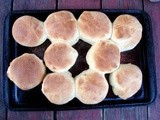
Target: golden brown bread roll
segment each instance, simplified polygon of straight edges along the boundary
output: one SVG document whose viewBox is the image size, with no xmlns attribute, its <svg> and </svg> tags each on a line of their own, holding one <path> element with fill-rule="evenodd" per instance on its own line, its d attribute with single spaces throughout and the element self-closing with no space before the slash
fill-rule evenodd
<svg viewBox="0 0 160 120">
<path fill-rule="evenodd" d="M 117 69 L 119 67 L 120 63 L 120 51 L 118 47 L 115 43 L 110 40 L 101 40 L 97 42 L 96 42 L 89 50 L 86 56 L 86 60 L 90 68 L 91 69 L 92 69 L 98 72 L 105 73 L 110 73 Z"/>
<path fill-rule="evenodd" d="M 121 15 L 117 17 L 113 23 L 113 31 L 111 39 L 116 42 L 116 43 L 120 45 L 121 49 L 121 51 L 125 51 L 133 49 L 140 41 L 142 36 L 142 26 L 141 24 L 136 17 L 130 15 L 124 14 L 125 15 Z"/>
<path fill-rule="evenodd" d="M 46 76 L 43 81 L 42 86 L 42 91 L 43 93 L 51 103 L 57 104 L 59 105 L 64 104 L 68 102 L 74 98 L 75 96 L 75 91 L 74 80 L 71 75 L 71 73 L 67 72 L 63 73 L 51 73 L 47 75 Z"/>
<path fill-rule="evenodd" d="M 106 96 L 108 92 L 108 87 L 109 89 L 108 83 L 105 77 L 104 78 L 104 74 L 101 74 L 97 72 L 90 69 L 89 69 L 87 70 L 86 70 L 81 73 L 77 76 L 75 78 L 76 97 L 83 103 L 86 104 L 96 104 L 102 101 Z"/>
<path fill-rule="evenodd" d="M 53 42 L 46 50 L 44 54 L 44 60 L 46 65 L 51 71 L 58 72 L 63 72 L 69 70 L 75 63 L 78 56 L 78 52 L 70 45 L 66 43 L 62 42 Z"/>
<path fill-rule="evenodd" d="M 60 41 L 62 41 L 68 43 L 72 45 L 76 43 L 79 39 L 79 33 L 77 25 L 77 21 L 72 13 L 68 11 L 58 11 L 60 12 L 55 12 L 49 15 L 45 21 L 44 23 L 45 29 L 49 39 L 50 39 L 51 42 Z"/>
<path fill-rule="evenodd" d="M 120 98 L 125 99 L 126 99 L 132 96 L 141 88 L 142 82 L 142 73 L 140 69 L 135 65 L 131 64 L 121 64 L 119 68 L 120 69 L 118 69 L 112 73 L 111 73 L 109 77 L 109 81 L 112 87 L 112 89 L 115 95 L 118 95 Z"/>
<path fill-rule="evenodd" d="M 14 23 L 12 29 L 12 34 L 16 42 L 17 42 L 21 45 L 30 47 L 34 47 L 39 45 L 43 43 L 47 38 L 47 36 L 45 32 L 43 22 L 42 22 L 34 17 L 25 15 L 26 16 L 23 16 L 17 19 Z"/>
<path fill-rule="evenodd" d="M 101 12 L 95 11 L 84 11 L 80 16 L 78 20 L 78 25 L 80 33 L 80 38 L 86 42 L 92 45 L 93 44 L 101 39 L 107 39 L 111 37 L 112 28 L 112 24 L 108 17 L 108 16 Z"/>
<path fill-rule="evenodd" d="M 25 90 L 31 89 L 35 87 L 39 84 L 40 84 L 43 79 L 44 76 L 46 72 L 46 69 L 44 65 L 42 60 L 39 59 L 36 55 L 32 54 L 30 54 L 26 53 L 16 58 L 11 62 L 9 68 L 8 66 L 7 74 L 11 81 L 13 81 L 20 89 Z"/>
</svg>

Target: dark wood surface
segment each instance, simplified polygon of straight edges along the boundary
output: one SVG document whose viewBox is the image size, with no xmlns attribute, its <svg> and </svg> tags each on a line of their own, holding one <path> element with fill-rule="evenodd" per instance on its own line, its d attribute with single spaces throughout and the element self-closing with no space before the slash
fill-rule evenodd
<svg viewBox="0 0 160 120">
<path fill-rule="evenodd" d="M 0 56 L 0 110 L 0 120 L 6 120 L 4 119 L 11 120 L 51 120 L 55 119 L 60 120 L 112 120 L 160 120 L 160 64 L 160 34 L 159 36 L 160 30 L 160 2 L 158 3 L 153 3 L 148 0 L 93 0 L 40 0 L 0 0 Z M 2 75 L 2 67 L 3 61 L 2 61 L 3 39 L 3 27 L 4 19 L 7 14 L 12 11 L 19 10 L 44 10 L 47 9 L 51 9 L 49 10 L 56 9 L 140 9 L 145 11 L 148 12 L 151 17 L 153 30 L 153 35 L 155 47 L 156 74 L 157 76 L 157 97 L 153 104 L 146 106 L 131 107 L 119 108 L 93 109 L 92 110 L 60 111 L 55 112 L 53 111 L 22 111 L 24 112 L 18 111 L 14 112 L 14 111 L 7 110 L 4 106 L 2 98 L 2 80 L 3 82 Z"/>
<path fill-rule="evenodd" d="M 144 10 L 148 13 L 149 13 L 150 16 L 152 21 L 153 37 L 155 49 L 155 57 L 156 67 L 157 83 L 157 98 L 154 103 L 148 106 L 148 117 L 150 120 L 154 119 L 152 120 L 160 120 L 160 114 L 159 114 L 160 112 L 160 59 L 159 61 L 160 57 L 160 21 L 159 23 L 160 19 L 160 2 L 158 3 L 151 3 L 147 0 L 144 0 Z M 159 115 L 157 115 L 158 113 Z"/>
</svg>

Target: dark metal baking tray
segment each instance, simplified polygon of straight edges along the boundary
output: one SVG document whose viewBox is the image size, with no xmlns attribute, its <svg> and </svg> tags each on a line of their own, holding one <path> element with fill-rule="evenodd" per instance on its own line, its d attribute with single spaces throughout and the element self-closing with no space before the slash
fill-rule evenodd
<svg viewBox="0 0 160 120">
<path fill-rule="evenodd" d="M 156 84 L 155 67 L 154 50 L 152 32 L 151 25 L 151 21 L 149 15 L 143 11 L 139 10 L 97 10 L 106 13 L 112 22 L 113 22 L 118 15 L 125 14 L 129 14 L 135 16 L 139 20 L 143 27 L 143 32 L 142 38 L 139 44 L 134 49 L 127 52 L 121 53 L 121 63 L 132 63 L 137 65 L 141 68 L 143 75 L 143 83 L 141 89 L 132 97 L 126 100 L 123 100 L 118 97 L 114 95 L 111 89 L 111 86 L 109 86 L 109 93 L 103 101 L 98 104 L 94 105 L 86 105 L 81 103 L 78 99 L 74 99 L 68 103 L 63 105 L 59 105 L 51 104 L 41 92 L 41 84 L 35 88 L 27 91 L 23 91 L 18 88 L 14 84 L 14 83 L 9 80 L 6 74 L 6 72 L 10 62 L 15 58 L 26 52 L 35 54 L 43 60 L 43 54 L 45 50 L 50 44 L 49 39 L 43 44 L 37 47 L 30 48 L 22 46 L 15 42 L 12 36 L 11 30 L 14 22 L 18 17 L 25 15 L 29 15 L 34 16 L 40 20 L 44 21 L 50 13 L 57 11 L 55 10 L 49 11 L 19 11 L 13 12 L 8 15 L 5 20 L 4 29 L 4 41 L 3 43 L 4 47 L 3 54 L 3 73 L 4 101 L 6 106 L 11 110 L 54 110 L 81 109 L 85 109 L 100 108 L 129 106 L 144 105 L 148 104 L 154 101 L 156 94 Z M 79 41 L 76 45 L 72 46 L 77 49 L 79 53 L 78 59 L 76 63 L 70 70 L 74 76 L 78 74 L 82 71 L 89 68 L 85 59 L 86 53 L 91 46 L 83 41 L 79 40 Z M 69 10 L 74 14 L 77 19 L 84 10 Z M 106 75 L 107 80 L 109 75 Z M 46 71 L 50 72 L 49 70 Z"/>
</svg>

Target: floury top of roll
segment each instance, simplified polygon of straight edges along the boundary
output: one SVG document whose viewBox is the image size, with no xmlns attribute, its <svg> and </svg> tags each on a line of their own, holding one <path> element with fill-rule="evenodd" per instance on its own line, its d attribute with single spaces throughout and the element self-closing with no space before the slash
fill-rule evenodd
<svg viewBox="0 0 160 120">
<path fill-rule="evenodd" d="M 78 42 L 79 38 L 79 33 L 77 25 L 77 21 L 73 14 L 71 12 L 67 11 L 58 11 L 60 12 L 55 12 L 49 15 L 45 21 L 44 22 L 44 27 L 46 31 L 46 33 L 48 37 L 51 42 L 56 42 L 60 41 L 68 43 L 72 45 L 73 45 Z"/>
<path fill-rule="evenodd" d="M 112 24 L 110 20 L 107 15 L 101 12 L 95 11 L 84 11 L 80 16 L 78 20 L 78 25 L 80 34 L 80 38 L 84 41 L 92 45 L 96 42 L 102 39 L 109 39 L 111 37 L 112 29 Z"/>
<path fill-rule="evenodd" d="M 136 46 L 140 41 L 142 37 L 142 29 L 143 29 L 141 24 L 136 17 L 130 15 L 124 14 L 119 16 L 118 16 L 113 23 L 113 30 L 112 34 L 111 39 L 112 40 L 118 44 L 120 45 L 121 51 L 121 52 L 130 50 L 136 47 Z"/>
<path fill-rule="evenodd" d="M 31 47 L 35 47 L 40 45 L 45 42 L 46 38 L 47 40 L 47 35 L 46 35 L 44 27 L 43 22 L 32 16 L 24 15 L 26 16 L 22 16 L 17 19 L 14 23 L 12 27 L 12 33 L 14 40 L 18 43 L 23 46 Z"/>
</svg>

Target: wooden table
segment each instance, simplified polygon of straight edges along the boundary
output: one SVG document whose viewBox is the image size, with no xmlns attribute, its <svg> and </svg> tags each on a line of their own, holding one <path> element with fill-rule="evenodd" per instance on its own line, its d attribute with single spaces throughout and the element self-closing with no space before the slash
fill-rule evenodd
<svg viewBox="0 0 160 120">
<path fill-rule="evenodd" d="M 158 3 L 153 3 L 148 1 L 150 0 L 0 0 L 0 78 L 1 76 L 0 85 L 0 120 L 6 120 L 4 119 L 11 120 L 51 120 L 55 119 L 60 120 L 101 120 L 99 119 L 108 120 L 144 120 L 160 120 L 160 59 L 160 6 L 160 2 Z M 58 9 L 140 9 L 145 11 L 148 12 L 151 17 L 153 30 L 153 33 L 155 49 L 156 72 L 157 76 L 157 97 L 155 101 L 151 104 L 147 106 L 132 107 L 118 108 L 94 109 L 90 110 L 63 111 L 59 111 L 55 112 L 51 111 L 31 111 L 25 112 L 15 111 L 17 112 L 11 111 L 6 109 L 3 103 L 2 96 L 2 67 L 3 61 L 2 61 L 3 39 L 3 25 L 5 16 L 10 12 L 17 10 L 44 10 L 46 9 L 51 9 L 49 10 Z"/>
</svg>

